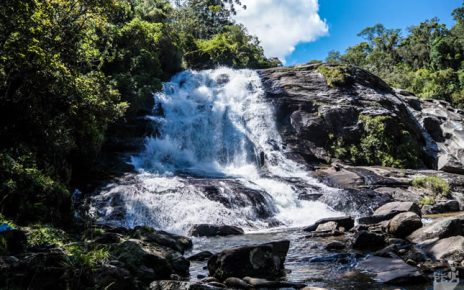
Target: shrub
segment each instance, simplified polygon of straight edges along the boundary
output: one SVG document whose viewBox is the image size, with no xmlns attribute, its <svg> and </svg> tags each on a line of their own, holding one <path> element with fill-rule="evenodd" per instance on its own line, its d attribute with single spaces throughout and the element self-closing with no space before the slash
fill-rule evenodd
<svg viewBox="0 0 464 290">
<path fill-rule="evenodd" d="M 317 70 L 317 71 L 323 75 L 327 83 L 330 87 L 346 86 L 350 84 L 351 84 L 352 80 L 352 77 L 351 77 L 347 66 L 340 65 L 332 66 L 324 65 L 320 65 Z"/>
<path fill-rule="evenodd" d="M 36 225 L 31 228 L 27 235 L 28 246 L 32 247 L 37 246 L 50 246 L 63 247 L 68 241 L 69 243 L 69 238 L 65 232 L 59 229 L 50 226 L 46 226 Z"/>
<path fill-rule="evenodd" d="M 419 159 L 420 153 L 420 147 L 403 124 L 395 123 L 391 116 L 379 116 L 361 115 L 358 120 L 364 125 L 364 132 L 359 141 L 355 144 L 350 144 L 342 138 L 335 139 L 332 134 L 329 138 L 332 143 L 330 149 L 331 155 L 344 160 L 348 160 L 357 165 L 378 165 L 399 168 L 418 168 L 421 164 Z"/>
</svg>

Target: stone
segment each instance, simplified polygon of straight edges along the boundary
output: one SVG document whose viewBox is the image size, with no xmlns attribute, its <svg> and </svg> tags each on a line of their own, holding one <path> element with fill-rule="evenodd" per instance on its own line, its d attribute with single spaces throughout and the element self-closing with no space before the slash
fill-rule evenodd
<svg viewBox="0 0 464 290">
<path fill-rule="evenodd" d="M 391 202 L 386 204 L 385 204 L 374 211 L 374 215 L 377 216 L 383 216 L 394 215 L 390 217 L 392 217 L 395 215 L 399 213 L 406 212 L 413 212 L 419 215 L 420 217 L 421 213 L 420 207 L 415 203 L 413 202 Z"/>
<path fill-rule="evenodd" d="M 459 212 L 460 210 L 460 205 L 458 201 L 456 200 L 449 200 L 444 202 L 440 202 L 430 206 L 424 206 L 422 209 L 422 214 L 438 214 L 442 213 Z"/>
<path fill-rule="evenodd" d="M 347 231 L 354 227 L 354 220 L 352 217 L 348 216 L 343 216 L 345 217 L 341 217 L 327 218 L 319 220 L 313 224 L 303 229 L 304 231 L 313 232 L 311 231 L 316 231 L 319 225 L 325 224 L 331 222 L 336 224 L 337 228 L 338 229 L 342 227 L 343 227 L 345 231 Z M 329 224 L 332 225 L 334 224 Z"/>
<path fill-rule="evenodd" d="M 337 250 L 341 250 L 345 248 L 345 244 L 339 241 L 335 241 L 328 243 L 325 247 L 326 250 L 331 251 Z"/>
<path fill-rule="evenodd" d="M 193 261 L 203 261 L 208 260 L 212 255 L 213 257 L 213 253 L 212 253 L 208 251 L 203 251 L 198 253 L 197 253 L 189 257 L 188 256 L 188 260 Z"/>
<path fill-rule="evenodd" d="M 284 281 L 271 281 L 264 279 L 248 277 L 244 277 L 243 280 L 254 288 L 262 289 L 260 288 L 274 289 L 287 288 L 300 289 L 306 286 L 305 284 L 288 282 Z"/>
<path fill-rule="evenodd" d="M 151 290 L 216 290 L 223 289 L 223 287 L 218 287 L 211 285 L 205 284 L 198 282 L 175 281 L 171 280 L 163 280 L 159 281 L 155 281 L 151 283 L 148 289 Z"/>
<path fill-rule="evenodd" d="M 241 279 L 233 277 L 228 277 L 224 282 L 225 285 L 230 288 L 237 289 L 247 289 L 251 288 L 251 284 L 250 286 L 248 283 Z"/>
<path fill-rule="evenodd" d="M 442 128 L 440 126 L 442 122 L 437 117 L 431 116 L 423 119 L 423 123 L 424 127 L 433 139 L 434 141 L 439 142 L 444 142 L 445 140 Z"/>
<path fill-rule="evenodd" d="M 338 224 L 336 222 L 332 221 L 329 222 L 321 224 L 320 223 L 316 229 L 316 232 L 332 231 L 336 231 L 338 228 Z"/>
<path fill-rule="evenodd" d="M 397 215 L 390 220 L 387 226 L 387 233 L 399 238 L 403 238 L 407 236 L 416 230 L 422 227 L 422 222 L 420 217 L 416 213 L 412 212 L 404 212 Z"/>
<path fill-rule="evenodd" d="M 451 217 L 453 218 L 448 218 L 440 219 L 425 226 L 416 230 L 407 237 L 408 240 L 414 243 L 418 243 L 423 242 L 427 240 L 436 238 L 441 239 L 453 236 L 460 235 L 463 233 L 462 226 L 462 221 L 458 218 Z"/>
<path fill-rule="evenodd" d="M 202 224 L 197 224 L 199 225 L 195 225 L 189 230 L 189 235 L 199 237 L 209 237 L 220 236 L 239 235 L 243 235 L 244 233 L 243 229 L 233 226 L 222 225 Z"/>
<path fill-rule="evenodd" d="M 374 233 L 367 231 L 360 231 L 354 235 L 352 243 L 352 247 L 353 249 L 362 250 L 376 250 L 380 249 L 384 247 L 386 243 L 384 238 L 382 235 Z"/>
<path fill-rule="evenodd" d="M 433 243 L 426 249 L 426 253 L 430 255 L 437 260 L 450 260 L 456 262 L 460 262 L 464 261 L 464 236 L 453 236 L 451 237 L 445 238 L 437 241 Z"/>
<path fill-rule="evenodd" d="M 284 274 L 284 264 L 290 243 L 288 240 L 283 240 L 259 245 L 234 248 L 225 250 L 212 256 L 208 262 L 208 266 L 209 274 L 221 281 L 231 277 L 242 278 L 248 276 L 252 276 L 260 278 L 278 278 Z"/>
<path fill-rule="evenodd" d="M 425 280 L 423 276 L 416 267 L 409 265 L 402 260 L 397 258 L 389 258 L 374 256 L 370 256 L 365 259 L 359 262 L 356 266 L 357 269 L 373 276 L 373 280 L 380 283 L 399 284 L 413 283 L 423 281 Z"/>
</svg>

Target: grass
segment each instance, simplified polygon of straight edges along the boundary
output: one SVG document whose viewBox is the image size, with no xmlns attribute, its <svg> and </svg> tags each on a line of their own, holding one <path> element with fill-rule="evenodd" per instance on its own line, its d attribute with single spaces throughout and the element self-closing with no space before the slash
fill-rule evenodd
<svg viewBox="0 0 464 290">
<path fill-rule="evenodd" d="M 412 185 L 417 188 L 424 188 L 429 189 L 436 195 L 443 195 L 445 196 L 449 194 L 450 190 L 450 188 L 448 182 L 444 179 L 440 177 L 436 176 L 425 176 L 423 177 L 417 177 L 412 181 Z"/>
</svg>

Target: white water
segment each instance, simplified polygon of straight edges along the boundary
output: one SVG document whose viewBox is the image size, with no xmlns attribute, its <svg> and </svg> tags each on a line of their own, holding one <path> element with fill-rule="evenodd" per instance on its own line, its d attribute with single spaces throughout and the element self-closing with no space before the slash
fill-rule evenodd
<svg viewBox="0 0 464 290">
<path fill-rule="evenodd" d="M 209 200 L 193 180 L 200 177 L 212 180 L 218 185 L 223 196 L 233 196 L 234 187 L 228 183 L 231 179 L 245 187 L 268 192 L 266 205 L 281 224 L 290 227 L 307 225 L 321 218 L 340 215 L 322 203 L 298 200 L 300 191 L 290 179 L 304 185 L 306 193 L 314 193 L 314 187 L 324 191 L 334 190 L 321 184 L 308 175 L 304 167 L 285 157 L 286 150 L 276 128 L 272 106 L 265 101 L 260 78 L 256 72 L 249 70 L 221 69 L 198 72 L 186 71 L 175 76 L 171 82 L 164 84 L 164 92 L 155 95 L 154 115 L 150 117 L 159 131 L 158 136 L 147 139 L 144 152 L 132 157 L 131 162 L 140 173 L 130 182 L 110 185 L 100 195 L 99 215 L 102 221 L 113 222 L 109 217 L 114 210 L 111 202 L 101 202 L 116 194 L 124 200 L 125 216 L 118 224 L 131 227 L 142 223 L 173 232 L 185 233 L 193 223 L 208 223 L 238 225 L 250 230 L 257 230 L 269 227 L 264 219 L 258 219 L 256 210 L 249 204 L 227 207 L 219 202 Z M 265 155 L 264 167 L 260 167 L 260 158 Z"/>
</svg>

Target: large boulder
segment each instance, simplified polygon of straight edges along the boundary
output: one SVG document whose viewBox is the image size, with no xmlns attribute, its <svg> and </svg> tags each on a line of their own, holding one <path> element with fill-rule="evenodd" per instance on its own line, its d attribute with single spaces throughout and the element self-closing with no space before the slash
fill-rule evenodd
<svg viewBox="0 0 464 290">
<path fill-rule="evenodd" d="M 243 278 L 247 276 L 251 276 L 261 278 L 269 278 L 274 279 L 284 275 L 284 264 L 290 243 L 287 239 L 280 241 L 259 245 L 234 248 L 225 250 L 211 257 L 208 262 L 208 269 L 210 275 L 222 281 L 230 277 Z"/>
<path fill-rule="evenodd" d="M 379 283 L 400 284 L 416 283 L 416 282 L 425 280 L 423 276 L 416 267 L 409 265 L 402 260 L 397 258 L 389 258 L 374 256 L 369 256 L 364 260 L 358 263 L 356 266 L 357 269 L 364 272 L 369 275 L 372 275 L 374 280 Z"/>
<path fill-rule="evenodd" d="M 354 236 L 352 242 L 352 247 L 353 249 L 362 250 L 377 250 L 382 248 L 386 245 L 385 239 L 382 235 L 375 233 L 367 231 L 358 231 Z"/>
<path fill-rule="evenodd" d="M 441 239 L 453 236 L 460 235 L 463 233 L 462 226 L 462 221 L 458 218 L 445 218 L 436 221 L 421 228 L 420 228 L 409 235 L 407 239 L 412 242 L 417 243 L 423 242 L 430 239 Z"/>
<path fill-rule="evenodd" d="M 330 229 L 338 229 L 342 228 L 347 231 L 354 227 L 354 220 L 352 217 L 348 216 L 344 216 L 342 217 L 325 218 L 317 221 L 313 224 L 304 228 L 304 231 L 306 231 L 310 232 L 315 231 L 319 228 L 319 230 L 329 229 L 329 227 L 332 226 Z M 322 225 L 326 225 L 323 228 Z"/>
<path fill-rule="evenodd" d="M 430 255 L 437 260 L 451 260 L 456 262 L 460 262 L 464 260 L 464 236 L 453 236 L 451 237 L 445 238 L 437 241 L 426 247 L 426 253 Z"/>
<path fill-rule="evenodd" d="M 416 230 L 422 227 L 422 222 L 420 217 L 416 213 L 412 212 L 406 212 L 404 213 L 400 213 L 390 220 L 387 226 L 387 232 L 392 235 L 396 237 L 403 238 L 407 236 Z"/>
<path fill-rule="evenodd" d="M 390 202 L 380 207 L 374 211 L 374 215 L 377 216 L 390 216 L 392 217 L 399 213 L 406 212 L 413 212 L 419 215 L 421 215 L 421 211 L 419 206 L 416 203 L 412 202 Z"/>
<path fill-rule="evenodd" d="M 189 232 L 189 235 L 197 237 L 207 237 L 222 236 L 239 235 L 243 235 L 244 233 L 243 229 L 240 228 L 235 226 L 222 225 L 204 224 L 197 224 L 192 227 Z"/>
<path fill-rule="evenodd" d="M 460 205 L 458 201 L 456 200 L 447 200 L 449 201 L 440 202 L 434 205 L 430 205 L 424 206 L 421 210 L 423 214 L 438 214 L 443 213 L 456 212 L 460 211 Z"/>
</svg>

